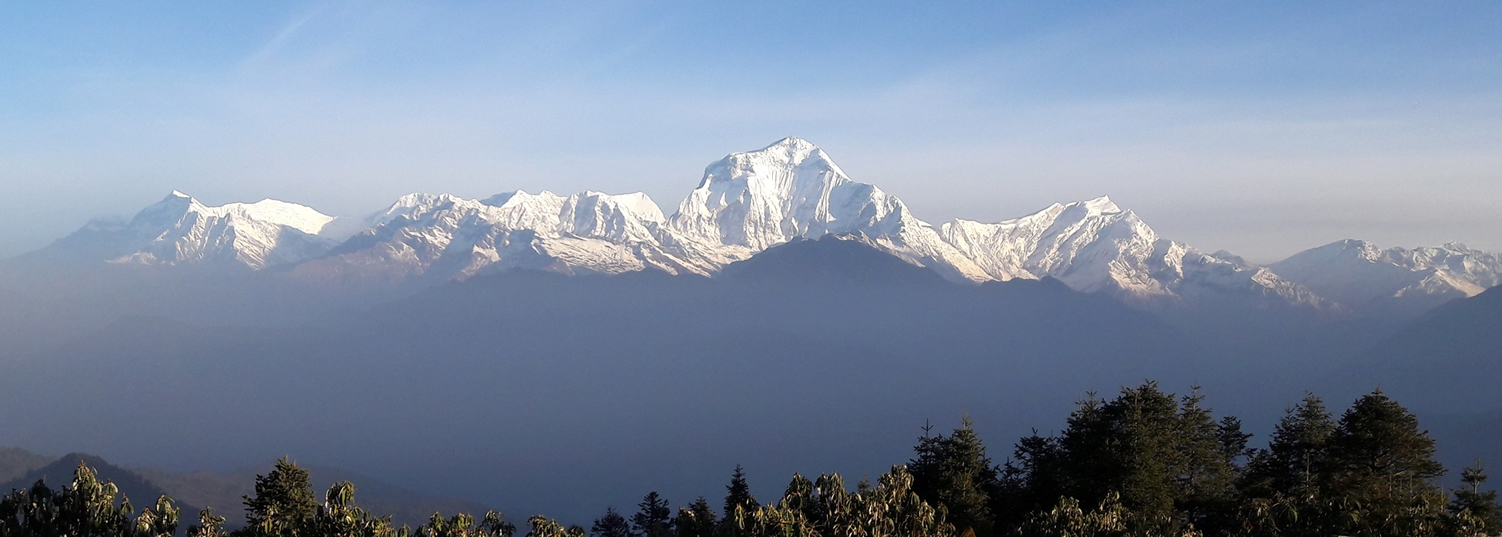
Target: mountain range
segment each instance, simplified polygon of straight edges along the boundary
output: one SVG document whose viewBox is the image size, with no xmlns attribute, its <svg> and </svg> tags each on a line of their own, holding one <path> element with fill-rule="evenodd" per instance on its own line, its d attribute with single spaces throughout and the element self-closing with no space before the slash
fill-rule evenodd
<svg viewBox="0 0 1502 537">
<path fill-rule="evenodd" d="M 644 193 L 612 195 L 591 191 L 565 196 L 514 191 L 478 200 L 443 194 L 410 194 L 354 226 L 300 205 L 273 200 L 211 207 L 177 191 L 129 219 L 97 220 L 44 249 L 22 257 L 21 262 L 163 266 L 210 266 L 275 271 L 302 282 L 372 288 L 416 288 L 519 268 L 574 274 L 615 274 L 646 270 L 707 276 L 778 244 L 828 235 L 855 239 L 958 283 L 1053 278 L 1082 292 L 1102 292 L 1139 306 L 1213 308 L 1231 303 L 1253 307 L 1410 317 L 1451 299 L 1475 295 L 1502 282 L 1502 256 L 1453 244 L 1432 248 L 1382 250 L 1368 242 L 1347 240 L 1309 250 L 1263 267 L 1224 251 L 1209 253 L 1160 236 L 1132 211 L 1121 209 L 1107 197 L 1052 205 L 1036 213 L 993 224 L 957 219 L 935 226 L 917 218 L 900 199 L 873 185 L 853 181 L 822 148 L 792 136 L 757 151 L 733 153 L 707 167 L 701 180 L 669 216 Z M 325 229 L 361 228 L 349 236 L 330 235 Z"/>
<path fill-rule="evenodd" d="M 680 502 L 721 487 L 736 463 L 761 476 L 880 473 L 905 457 L 923 422 L 973 415 L 999 461 L 1014 438 L 1058 427 L 1076 401 L 1152 378 L 1180 394 L 1203 385 L 1218 413 L 1238 415 L 1258 436 L 1269 432 L 1284 408 L 1314 390 L 1335 408 L 1380 385 L 1417 411 L 1440 440 L 1441 457 L 1452 467 L 1501 453 L 1502 408 L 1486 394 L 1502 377 L 1496 360 L 1502 256 L 1457 245 L 1385 249 L 1357 240 L 1335 242 L 1265 266 L 1161 237 L 1144 220 L 1105 197 L 1066 203 L 1003 222 L 920 221 L 897 196 L 851 179 L 816 145 L 790 137 L 761 150 L 732 154 L 712 165 L 670 215 L 644 194 L 509 192 L 478 200 L 443 194 L 410 194 L 366 218 L 346 218 L 275 200 L 211 207 L 177 191 L 131 218 L 97 220 L 43 249 L 0 263 L 0 407 L 27 410 L 0 415 L 0 443 L 51 453 L 89 451 L 137 466 L 179 471 L 140 474 L 188 503 L 221 506 L 238 495 L 220 477 L 284 454 L 381 477 L 417 493 L 393 495 L 392 512 L 420 518 L 436 498 L 463 498 L 515 514 L 545 512 L 585 523 L 607 505 L 628 508 L 651 489 Z M 0 463 L 16 460 L 10 480 L 48 463 L 0 449 Z M 784 482 L 756 481 L 757 495 L 777 496 Z"/>
</svg>

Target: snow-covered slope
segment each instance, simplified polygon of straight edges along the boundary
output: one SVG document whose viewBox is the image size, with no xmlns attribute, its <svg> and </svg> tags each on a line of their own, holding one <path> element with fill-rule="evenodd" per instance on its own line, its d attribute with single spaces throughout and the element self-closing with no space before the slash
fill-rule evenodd
<svg viewBox="0 0 1502 537">
<path fill-rule="evenodd" d="M 333 245 L 331 241 L 318 237 L 318 232 L 335 219 L 306 206 L 268 199 L 253 203 L 232 203 L 220 206 L 207 206 L 180 192 L 174 191 L 163 200 L 144 209 L 129 220 L 97 220 L 40 252 L 46 256 L 92 262 L 152 265 L 185 265 L 224 264 L 239 265 L 259 270 L 270 266 L 295 263 L 321 255 Z"/>
<path fill-rule="evenodd" d="M 708 167 L 698 187 L 681 203 L 677 212 L 667 221 L 670 229 L 700 242 L 756 252 L 798 238 L 815 238 L 826 235 L 862 235 L 873 244 L 912 263 L 932 268 L 949 278 L 976 281 L 991 279 L 986 272 L 944 240 L 926 223 L 914 217 L 902 201 L 875 186 L 851 180 L 822 149 L 803 139 L 788 137 L 758 151 L 734 153 Z"/>
<path fill-rule="evenodd" d="M 1268 267 L 1275 272 L 1310 289 L 1320 295 L 1353 307 L 1397 307 L 1408 310 L 1424 310 L 1455 298 L 1474 296 L 1488 288 L 1502 284 L 1502 255 L 1473 249 L 1457 243 L 1411 249 L 1397 247 L 1382 249 L 1370 242 L 1358 240 L 1343 240 L 1301 252 Z"/>
<path fill-rule="evenodd" d="M 940 234 L 947 241 L 981 266 L 989 276 L 997 279 L 1054 277 L 1075 289 L 1086 292 L 1107 292 L 1132 301 L 1191 299 L 1197 301 L 1234 297 L 1255 299 L 1262 305 L 1322 305 L 1318 297 L 1266 270 L 1246 265 L 1233 256 L 1211 256 L 1176 242 L 1162 239 L 1130 210 L 1122 210 L 1106 196 L 1086 201 L 1053 205 L 1031 215 L 992 224 L 957 219 L 942 225 Z"/>
<path fill-rule="evenodd" d="M 652 268 L 672 273 L 708 274 L 724 264 L 741 258 L 719 258 L 710 249 L 672 235 L 661 228 L 665 219 L 658 207 L 644 194 L 609 195 L 591 191 L 564 197 L 545 191 L 538 194 L 516 191 L 478 201 L 445 194 L 410 194 L 371 219 L 373 226 L 353 236 L 324 258 L 305 263 L 296 270 L 310 276 L 337 275 L 397 283 L 417 276 L 428 280 L 463 279 L 477 274 L 515 268 L 535 268 L 571 273 L 621 273 Z"/>
</svg>

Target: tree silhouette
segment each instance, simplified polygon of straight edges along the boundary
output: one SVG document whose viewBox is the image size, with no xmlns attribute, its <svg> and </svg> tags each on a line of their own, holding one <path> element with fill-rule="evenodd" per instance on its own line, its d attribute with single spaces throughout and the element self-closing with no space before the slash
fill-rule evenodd
<svg viewBox="0 0 1502 537">
<path fill-rule="evenodd" d="M 594 537 L 631 537 L 632 533 L 630 526 L 627 520 L 612 507 L 607 509 L 605 514 L 601 517 L 593 522 L 591 529 L 591 535 Z"/>
</svg>

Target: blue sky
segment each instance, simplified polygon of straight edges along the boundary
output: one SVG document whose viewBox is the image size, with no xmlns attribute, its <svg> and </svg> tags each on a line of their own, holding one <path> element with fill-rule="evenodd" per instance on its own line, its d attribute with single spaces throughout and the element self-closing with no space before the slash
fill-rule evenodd
<svg viewBox="0 0 1502 537">
<path fill-rule="evenodd" d="M 645 191 L 670 213 L 713 159 L 795 134 L 821 145 L 855 178 L 894 192 L 931 223 L 961 217 L 995 222 L 1054 203 L 1109 194 L 1166 236 L 1210 251 L 1225 248 L 1263 262 L 1344 237 L 1366 238 L 1382 245 L 1429 245 L 1453 240 L 1502 251 L 1502 3 L 1345 2 L 1011 3 L 577 2 L 520 3 L 268 2 L 231 3 L 0 3 L 0 257 L 40 247 L 98 215 L 129 214 L 178 188 L 212 204 L 269 197 L 304 203 L 334 215 L 361 216 L 413 190 L 479 197 L 514 189 Z"/>
</svg>

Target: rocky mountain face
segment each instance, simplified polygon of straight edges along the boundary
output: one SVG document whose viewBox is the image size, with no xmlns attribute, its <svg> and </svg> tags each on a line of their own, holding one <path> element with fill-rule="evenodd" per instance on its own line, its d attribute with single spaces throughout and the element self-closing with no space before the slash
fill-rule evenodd
<svg viewBox="0 0 1502 537">
<path fill-rule="evenodd" d="M 279 266 L 306 281 L 336 281 L 378 286 L 426 285 L 519 268 L 575 274 L 615 274 L 645 270 L 708 276 L 771 247 L 797 240 L 833 236 L 862 242 L 959 283 L 1054 278 L 1079 291 L 1105 293 L 1142 306 L 1212 306 L 1230 301 L 1265 309 L 1286 307 L 1333 311 L 1399 302 L 1416 311 L 1502 283 L 1502 257 L 1452 244 L 1436 248 L 1381 250 L 1363 241 L 1345 241 L 1310 250 L 1269 266 L 1255 266 L 1228 252 L 1207 253 L 1160 236 L 1132 211 L 1121 209 L 1107 197 L 1050 206 L 1033 214 L 992 224 L 959 219 L 935 227 L 917 218 L 900 199 L 873 185 L 853 181 L 826 152 L 808 141 L 790 137 L 759 150 L 731 154 L 707 167 L 697 187 L 668 216 L 644 193 L 613 195 L 589 191 L 568 196 L 515 191 L 476 201 L 446 194 L 410 194 L 365 220 L 366 228 L 339 244 L 317 234 L 334 219 L 305 206 L 271 200 L 210 208 L 178 192 L 125 222 L 95 222 L 40 253 L 82 261 L 155 265 L 231 264 L 258 270 Z"/>
</svg>

